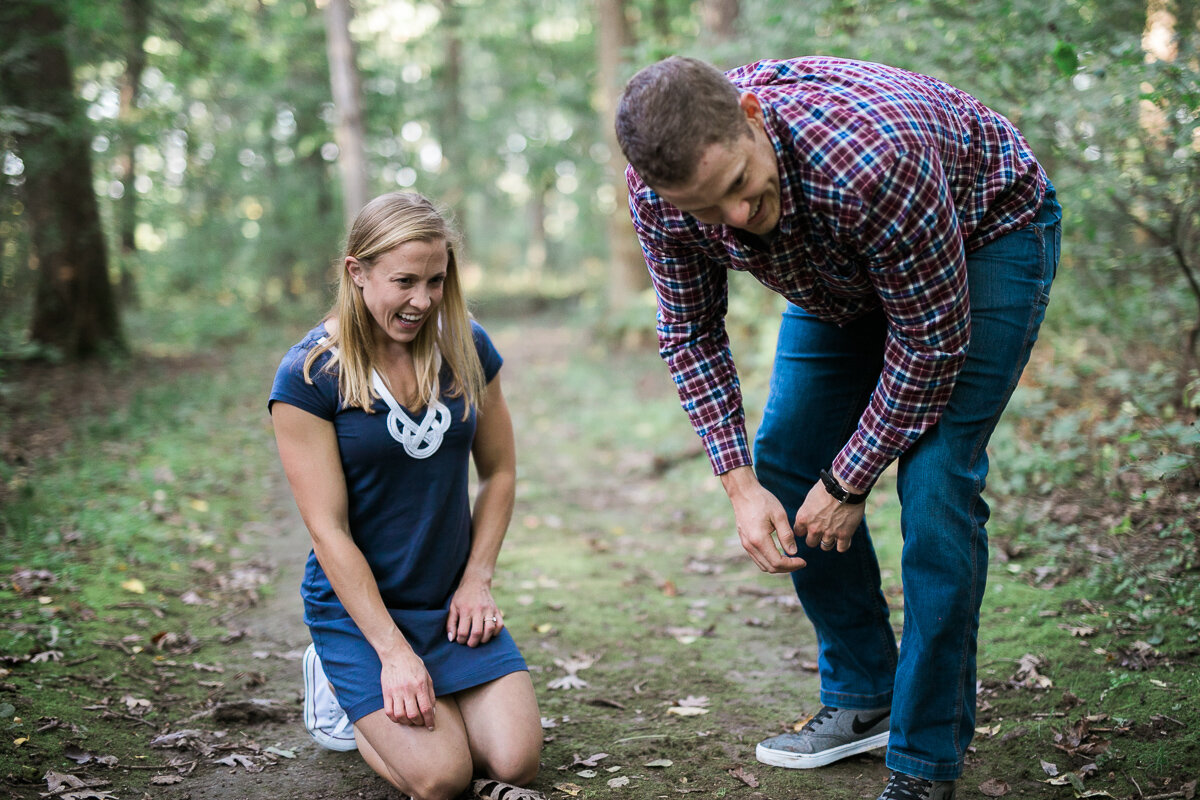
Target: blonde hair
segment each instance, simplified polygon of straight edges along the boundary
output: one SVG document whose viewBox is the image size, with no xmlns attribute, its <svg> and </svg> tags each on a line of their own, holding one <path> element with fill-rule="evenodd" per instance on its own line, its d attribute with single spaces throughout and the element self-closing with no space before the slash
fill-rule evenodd
<svg viewBox="0 0 1200 800">
<path fill-rule="evenodd" d="M 420 402 L 428 402 L 442 395 L 438 374 L 444 361 L 453 379 L 444 392 L 447 397 L 465 396 L 464 420 L 483 400 L 487 384 L 474 342 L 469 312 L 462 290 L 454 245 L 458 235 L 428 199 L 414 192 L 392 192 L 373 199 L 359 212 L 349 232 L 344 256 L 355 258 L 369 271 L 379 257 L 404 243 L 445 241 L 448 261 L 442 300 L 435 313 L 418 332 L 411 346 L 417 381 L 417 395 Z M 336 366 L 339 392 L 345 408 L 359 407 L 369 414 L 378 395 L 372 387 L 372 372 L 378 362 L 375 353 L 375 322 L 363 299 L 362 289 L 353 282 L 343 258 L 340 264 L 337 295 L 328 317 L 337 318 L 336 330 L 311 351 L 304 362 L 304 379 L 311 384 L 310 369 L 320 354 L 332 350 L 332 356 L 323 369 L 331 373 Z"/>
</svg>

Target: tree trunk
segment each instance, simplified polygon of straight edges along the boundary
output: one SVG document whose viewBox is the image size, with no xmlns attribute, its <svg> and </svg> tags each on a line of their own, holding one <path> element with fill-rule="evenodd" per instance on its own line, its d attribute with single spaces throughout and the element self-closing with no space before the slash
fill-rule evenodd
<svg viewBox="0 0 1200 800">
<path fill-rule="evenodd" d="M 120 88 L 120 101 L 118 118 L 120 133 L 120 149 L 116 160 L 118 172 L 124 188 L 122 196 L 117 205 L 116 216 L 121 257 L 120 262 L 120 298 L 128 304 L 136 300 L 134 280 L 127 263 L 136 251 L 137 195 L 134 183 L 136 176 L 136 149 L 138 142 L 139 113 L 137 109 L 141 77 L 147 62 L 144 45 L 148 32 L 150 0 L 125 0 L 125 17 L 128 27 L 128 37 L 124 71 Z"/>
<path fill-rule="evenodd" d="M 32 341 L 59 349 L 67 357 L 84 357 L 122 347 L 123 343 L 113 288 L 109 279 L 106 247 L 93 185 L 89 129 L 76 95 L 65 40 L 67 24 L 56 3 L 43 0 L 5 0 L 0 7 L 0 49 L 4 54 L 0 76 L 2 103 L 23 120 L 15 137 L 16 149 L 24 165 L 23 195 L 38 274 L 31 331 Z"/>
<path fill-rule="evenodd" d="M 361 98 L 360 82 L 355 59 L 355 48 L 349 32 L 349 25 L 352 14 L 349 0 L 328 0 L 325 16 L 332 96 L 337 114 L 335 138 L 338 148 L 338 162 L 343 192 L 344 213 L 348 227 L 369 199 L 366 167 L 364 122 Z"/>
<path fill-rule="evenodd" d="M 653 0 L 651 11 L 652 28 L 656 36 L 664 40 L 668 39 L 671 33 L 671 12 L 669 4 L 666 0 Z"/>
<path fill-rule="evenodd" d="M 608 216 L 607 233 L 612 280 L 608 282 L 610 310 L 620 311 L 628 307 L 636 294 L 649 287 L 649 278 L 628 212 L 628 191 L 624 176 L 625 162 L 615 135 L 614 124 L 615 112 L 622 88 L 621 67 L 624 53 L 633 42 L 625 11 L 625 0 L 597 0 L 598 24 L 597 49 L 600 91 L 601 121 L 610 155 L 608 165 L 608 178 L 614 190 L 616 209 Z"/>
<path fill-rule="evenodd" d="M 1175 40 L 1175 26 L 1176 22 L 1169 0 L 1148 0 L 1146 8 L 1146 23 L 1142 38 L 1142 45 L 1146 61 L 1174 61 L 1178 54 L 1178 46 Z M 1168 122 L 1165 109 L 1150 100 L 1142 100 L 1139 105 L 1141 126 L 1156 147 L 1163 148 L 1168 146 L 1166 131 Z"/>
<path fill-rule="evenodd" d="M 533 180 L 529 200 L 526 206 L 527 227 L 529 235 L 525 258 L 529 274 L 535 283 L 541 280 L 544 274 L 548 252 L 546 228 L 546 215 L 547 211 L 546 196 L 550 188 Z"/>
<path fill-rule="evenodd" d="M 701 16 L 704 28 L 710 39 L 715 42 L 720 43 L 731 41 L 736 35 L 735 25 L 740 13 L 740 0 L 703 0 L 701 11 Z"/>
<path fill-rule="evenodd" d="M 456 0 L 442 0 L 442 23 L 445 33 L 444 65 L 440 82 L 443 119 L 443 126 L 440 137 L 449 167 L 447 171 L 450 183 L 447 194 L 440 199 L 454 210 L 455 225 L 462 236 L 467 249 L 470 245 L 466 202 L 468 177 L 470 173 L 469 155 L 464 136 L 465 126 L 462 99 L 463 50 L 461 36 L 461 12 Z M 458 256 L 465 259 L 465 248 Z"/>
</svg>

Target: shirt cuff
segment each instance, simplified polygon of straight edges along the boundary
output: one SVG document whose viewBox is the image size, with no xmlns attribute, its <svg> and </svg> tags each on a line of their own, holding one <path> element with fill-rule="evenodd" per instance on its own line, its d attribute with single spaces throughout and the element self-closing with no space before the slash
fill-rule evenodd
<svg viewBox="0 0 1200 800">
<path fill-rule="evenodd" d="M 889 457 L 870 448 L 861 433 L 856 431 L 849 441 L 834 460 L 831 466 L 831 472 L 848 484 L 869 491 L 892 461 Z"/>
<path fill-rule="evenodd" d="M 753 464 L 746 431 L 744 425 L 732 425 L 715 429 L 702 438 L 715 476 L 720 475 L 741 466 L 747 466 Z"/>
</svg>

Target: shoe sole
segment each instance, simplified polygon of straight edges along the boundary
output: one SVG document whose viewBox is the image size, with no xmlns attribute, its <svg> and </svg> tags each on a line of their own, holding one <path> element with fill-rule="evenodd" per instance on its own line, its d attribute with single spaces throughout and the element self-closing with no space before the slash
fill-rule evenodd
<svg viewBox="0 0 1200 800">
<path fill-rule="evenodd" d="M 889 739 L 889 732 L 884 732 L 873 736 L 812 754 L 803 754 L 766 748 L 760 743 L 756 749 L 756 760 L 764 764 L 791 769 L 807 769 L 820 767 L 853 755 L 886 746 Z"/>
<path fill-rule="evenodd" d="M 307 731 L 316 743 L 326 749 L 339 752 L 348 752 L 357 750 L 356 738 L 351 727 L 349 738 L 335 738 L 315 727 L 316 721 L 315 704 L 309 704 L 313 689 L 316 685 L 315 665 L 317 657 L 315 650 L 311 647 L 305 651 L 303 662 L 304 690 L 303 722 Z"/>
</svg>

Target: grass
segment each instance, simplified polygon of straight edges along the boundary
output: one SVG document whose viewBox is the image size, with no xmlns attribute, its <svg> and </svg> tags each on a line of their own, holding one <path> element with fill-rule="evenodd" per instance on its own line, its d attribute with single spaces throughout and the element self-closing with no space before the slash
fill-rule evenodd
<svg viewBox="0 0 1200 800">
<path fill-rule="evenodd" d="M 766 576 L 753 567 L 737 542 L 728 502 L 695 443 L 665 370 L 652 351 L 619 352 L 575 329 L 571 319 L 544 313 L 518 320 L 484 318 L 507 362 L 503 381 L 517 428 L 520 470 L 517 509 L 498 568 L 495 592 L 531 666 L 548 738 L 537 788 L 560 798 L 661 797 L 696 791 L 701 797 L 875 797 L 888 773 L 879 754 L 860 756 L 812 773 L 775 770 L 753 762 L 754 743 L 817 709 L 816 644 L 786 578 Z M 215 648 L 191 656 L 188 646 L 219 643 L 234 628 L 240 592 L 271 591 L 269 586 L 229 590 L 230 569 L 252 557 L 273 514 L 266 477 L 277 472 L 263 400 L 277 359 L 294 335 L 255 336 L 190 369 L 162 359 L 118 364 L 111 379 L 130 388 L 121 404 L 83 403 L 61 448 L 33 466 L 8 467 L 9 498 L 0 513 L 0 779 L 34 793 L 47 770 L 72 771 L 71 746 L 137 766 L 148 736 L 202 708 L 212 693 L 190 661 L 218 659 Z M 1081 773 L 1080 786 L 1119 798 L 1168 795 L 1200 776 L 1200 673 L 1196 668 L 1195 572 L 1175 572 L 1170 583 L 1135 574 L 1133 542 L 1147 539 L 1153 521 L 1104 525 L 1086 514 L 1067 524 L 1055 524 L 1039 486 L 1057 465 L 1053 456 L 1022 443 L 1023 417 L 1007 424 L 995 449 L 1027 458 L 1022 485 L 1010 461 L 997 458 L 1000 495 L 991 529 L 996 544 L 981 627 L 979 728 L 962 785 L 967 797 L 988 781 L 1003 781 L 1012 797 L 1069 797 L 1079 789 L 1050 783 L 1041 762 Z M 870 513 L 896 625 L 900 620 L 898 508 L 886 484 L 872 496 Z M 109 770 L 114 795 L 124 798 L 145 787 L 146 772 Z M 1187 553 L 1186 525 L 1163 518 L 1177 563 Z M 1017 411 L 1057 415 L 1056 399 L 1044 394 L 1017 404 Z M 761 406 L 765 374 L 746 374 L 747 408 Z M 1127 547 L 1116 560 L 1102 555 L 1114 540 Z M 1033 664 L 1048 686 L 1021 670 L 1022 662 Z M 1100 548 L 1080 567 L 1079 548 Z"/>
<path fill-rule="evenodd" d="M 261 476 L 275 468 L 262 403 L 270 367 L 260 361 L 262 343 L 196 367 L 151 358 L 112 366 L 111 384 L 135 387 L 115 405 L 84 397 L 59 450 L 10 479 L 10 496 L 0 512 L 0 654 L 0 772 L 9 784 L 40 782 L 47 769 L 69 772 L 76 765 L 65 756 L 78 747 L 98 757 L 117 754 L 124 765 L 146 757 L 145 737 L 203 703 L 209 690 L 180 672 L 192 651 L 229 633 L 220 603 L 238 599 L 217 589 L 230 565 L 247 557 L 242 542 L 265 515 Z M 112 777 L 117 789 L 130 782 L 129 772 Z"/>
</svg>

